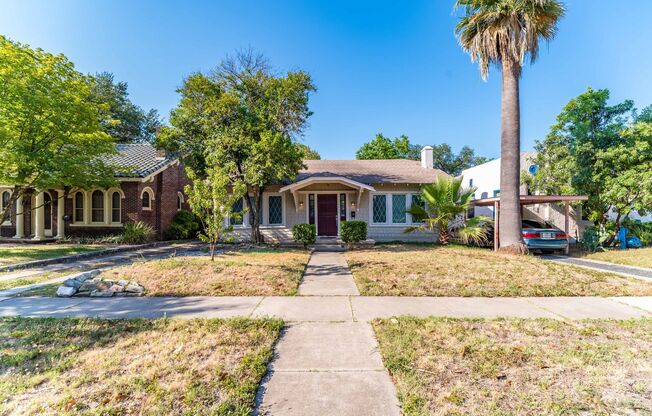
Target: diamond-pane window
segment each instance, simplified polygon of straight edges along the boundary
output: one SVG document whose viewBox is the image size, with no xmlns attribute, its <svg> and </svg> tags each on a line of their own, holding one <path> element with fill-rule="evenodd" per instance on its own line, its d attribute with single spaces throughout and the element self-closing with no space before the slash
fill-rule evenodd
<svg viewBox="0 0 652 416">
<path fill-rule="evenodd" d="M 425 202 L 420 194 L 413 194 L 411 200 L 412 198 L 411 202 L 412 206 L 419 206 L 425 209 Z M 412 215 L 412 222 L 415 223 L 419 223 L 423 221 L 421 217 L 416 215 Z"/>
<path fill-rule="evenodd" d="M 386 210 L 387 212 L 386 203 L 386 195 L 373 195 L 372 203 L 373 219 L 373 223 L 386 223 Z"/>
<path fill-rule="evenodd" d="M 268 223 L 271 224 L 282 224 L 282 196 L 269 196 L 269 201 L 268 214 L 269 212 Z"/>
<path fill-rule="evenodd" d="M 233 204 L 232 209 L 232 213 L 236 214 L 237 213 L 242 213 L 244 209 L 244 200 L 241 198 Z M 229 220 L 231 225 L 242 225 L 243 223 L 243 216 L 241 215 L 233 215 L 235 216 L 231 216 Z"/>
<path fill-rule="evenodd" d="M 402 194 L 392 195 L 392 223 L 406 223 L 406 195 Z"/>
</svg>

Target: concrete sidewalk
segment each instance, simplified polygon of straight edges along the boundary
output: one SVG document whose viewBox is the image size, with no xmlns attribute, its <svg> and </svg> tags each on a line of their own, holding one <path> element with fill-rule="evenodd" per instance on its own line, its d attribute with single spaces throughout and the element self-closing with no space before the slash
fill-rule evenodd
<svg viewBox="0 0 652 416">
<path fill-rule="evenodd" d="M 288 322 L 365 322 L 373 319 L 404 315 L 411 315 L 420 317 L 433 316 L 468 318 L 547 318 L 570 319 L 604 318 L 623 319 L 642 317 L 652 317 L 652 297 L 617 297 L 611 298 L 587 297 L 469 298 L 433 297 L 375 297 L 353 296 L 308 296 L 304 297 L 154 297 L 132 298 L 58 298 L 38 297 L 0 298 L 0 316 L 98 317 L 103 318 L 138 317 L 153 318 L 161 317 L 202 318 L 253 317 L 271 316 L 281 318 Z"/>
<path fill-rule="evenodd" d="M 593 270 L 606 272 L 649 281 L 652 281 L 652 269 L 617 264 L 594 260 L 565 256 L 551 255 L 541 256 L 547 260 L 565 264 L 568 264 Z"/>
</svg>

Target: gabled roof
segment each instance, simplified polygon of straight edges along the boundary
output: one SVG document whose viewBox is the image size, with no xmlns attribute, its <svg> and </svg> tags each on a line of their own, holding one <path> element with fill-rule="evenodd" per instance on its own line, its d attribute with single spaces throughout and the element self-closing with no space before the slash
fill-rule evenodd
<svg viewBox="0 0 652 416">
<path fill-rule="evenodd" d="M 397 183 L 418 184 L 433 183 L 436 177 L 448 174 L 438 169 L 427 169 L 422 167 L 420 161 L 401 159 L 392 159 L 388 160 L 305 160 L 306 169 L 300 171 L 295 182 L 317 177 L 342 177 L 365 184 Z"/>
<path fill-rule="evenodd" d="M 145 177 L 159 170 L 176 161 L 177 157 L 168 156 L 162 157 L 151 144 L 116 144 L 116 150 L 120 153 L 106 157 L 106 162 L 116 166 L 120 171 L 116 173 L 116 177 Z"/>
</svg>

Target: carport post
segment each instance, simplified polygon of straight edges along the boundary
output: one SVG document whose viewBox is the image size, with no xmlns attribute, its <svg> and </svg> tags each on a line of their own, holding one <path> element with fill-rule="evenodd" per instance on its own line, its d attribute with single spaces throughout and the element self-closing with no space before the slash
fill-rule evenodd
<svg viewBox="0 0 652 416">
<path fill-rule="evenodd" d="M 499 247 L 500 240 L 499 237 L 499 205 L 500 207 L 499 201 L 495 201 L 494 204 L 494 251 L 498 251 Z"/>
<path fill-rule="evenodd" d="M 566 201 L 565 204 L 565 224 L 564 231 L 566 235 L 567 243 L 568 243 L 564 251 L 564 252 L 567 256 L 569 253 L 570 240 L 569 233 L 569 229 L 570 207 L 570 202 Z"/>
</svg>

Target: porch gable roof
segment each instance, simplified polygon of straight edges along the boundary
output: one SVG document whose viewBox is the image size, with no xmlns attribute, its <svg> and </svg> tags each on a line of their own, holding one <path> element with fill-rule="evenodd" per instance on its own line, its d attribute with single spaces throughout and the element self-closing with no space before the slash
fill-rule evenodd
<svg viewBox="0 0 652 416">
<path fill-rule="evenodd" d="M 341 176 L 313 176 L 299 181 L 283 187 L 278 191 L 283 192 L 288 191 L 295 192 L 310 185 L 318 183 L 336 183 L 343 184 L 362 191 L 367 190 L 371 192 L 375 191 L 375 187 Z"/>
</svg>

